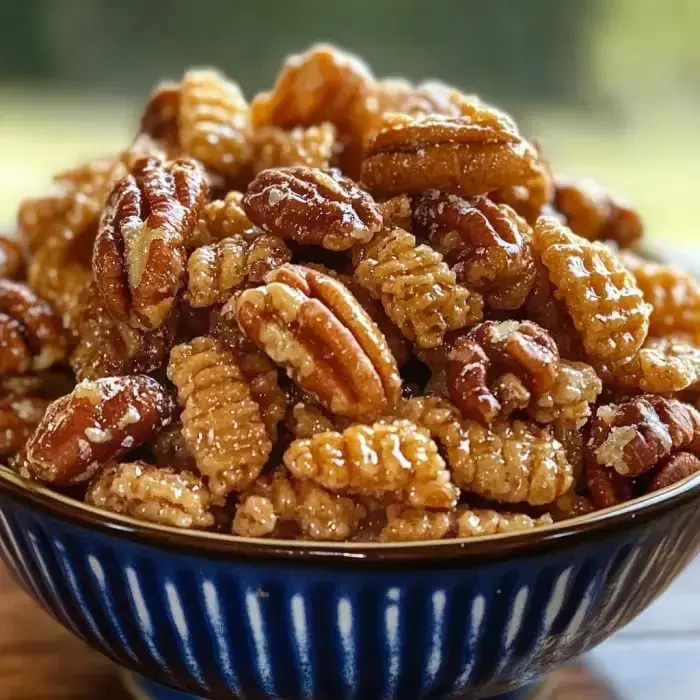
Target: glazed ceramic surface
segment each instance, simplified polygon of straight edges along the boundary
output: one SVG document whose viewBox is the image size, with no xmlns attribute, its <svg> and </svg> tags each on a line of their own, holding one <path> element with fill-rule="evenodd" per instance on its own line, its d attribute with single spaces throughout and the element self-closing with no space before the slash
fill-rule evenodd
<svg viewBox="0 0 700 700">
<path fill-rule="evenodd" d="M 121 664 L 153 680 L 199 696 L 214 698 L 305 698 L 334 699 L 488 697 L 514 689 L 597 644 L 646 608 L 684 567 L 700 545 L 700 477 L 626 507 L 622 511 L 536 533 L 471 542 L 389 547 L 287 546 L 189 535 L 106 516 L 47 494 L 38 486 L 27 490 L 19 478 L 3 470 L 0 476 L 0 544 L 3 557 L 26 590 L 66 627 Z"/>
</svg>

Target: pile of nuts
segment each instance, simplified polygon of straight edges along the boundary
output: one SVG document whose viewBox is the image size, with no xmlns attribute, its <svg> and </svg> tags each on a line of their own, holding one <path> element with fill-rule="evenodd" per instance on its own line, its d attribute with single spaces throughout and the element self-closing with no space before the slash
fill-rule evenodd
<svg viewBox="0 0 700 700">
<path fill-rule="evenodd" d="M 1 240 L 0 279 L 0 454 L 14 471 L 100 508 L 159 524 L 259 537 L 345 541 L 408 541 L 522 531 L 603 508 L 666 486 L 700 470 L 700 283 L 679 269 L 650 262 L 631 250 L 643 232 L 638 214 L 594 184 L 555 179 L 542 152 L 525 139 L 510 116 L 445 84 L 376 79 L 361 61 L 329 46 L 316 46 L 287 60 L 273 88 L 247 102 L 237 85 L 215 70 L 188 70 L 180 82 L 158 85 L 146 106 L 137 136 L 127 150 L 56 175 L 51 193 L 20 204 L 17 241 Z"/>
</svg>

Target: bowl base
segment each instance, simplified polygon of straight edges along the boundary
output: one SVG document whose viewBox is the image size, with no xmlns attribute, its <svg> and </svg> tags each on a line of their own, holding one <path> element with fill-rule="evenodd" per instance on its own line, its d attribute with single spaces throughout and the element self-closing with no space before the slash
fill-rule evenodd
<svg viewBox="0 0 700 700">
<path fill-rule="evenodd" d="M 177 691 L 151 681 L 137 674 L 130 672 L 125 672 L 123 676 L 124 686 L 133 700 L 207 700 L 205 698 Z M 491 697 L 489 700 L 539 700 L 539 693 L 535 691 L 539 684 L 535 683 L 513 692 Z M 464 700 L 469 700 L 465 696 Z"/>
</svg>

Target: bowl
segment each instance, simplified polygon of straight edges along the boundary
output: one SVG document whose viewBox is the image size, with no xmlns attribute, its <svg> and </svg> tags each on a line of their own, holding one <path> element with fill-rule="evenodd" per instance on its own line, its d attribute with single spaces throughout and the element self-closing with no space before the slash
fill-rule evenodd
<svg viewBox="0 0 700 700">
<path fill-rule="evenodd" d="M 147 524 L 102 512 L 50 491 L 2 468 L 0 472 L 0 551 L 19 583 L 64 626 L 136 675 L 131 682 L 138 698 L 222 698 L 340 699 L 491 697 L 509 693 L 601 642 L 640 613 L 666 588 L 695 554 L 700 542 L 700 475 L 612 509 L 523 533 L 427 543 L 375 544 L 339 544 L 238 539 Z"/>
</svg>

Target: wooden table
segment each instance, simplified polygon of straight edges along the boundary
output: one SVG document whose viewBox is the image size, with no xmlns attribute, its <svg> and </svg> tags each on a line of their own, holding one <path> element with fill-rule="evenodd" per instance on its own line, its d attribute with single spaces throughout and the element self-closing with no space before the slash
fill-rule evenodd
<svg viewBox="0 0 700 700">
<path fill-rule="evenodd" d="M 640 618 L 587 657 L 585 662 L 560 670 L 548 679 L 537 700 L 699 700 L 700 690 L 700 557 L 663 596 Z M 0 565 L 0 700 L 126 700 L 127 696 L 121 685 L 118 668 L 91 650 L 46 615 L 10 578 L 5 568 Z M 616 691 L 611 694 L 602 678 L 610 678 Z"/>
</svg>

